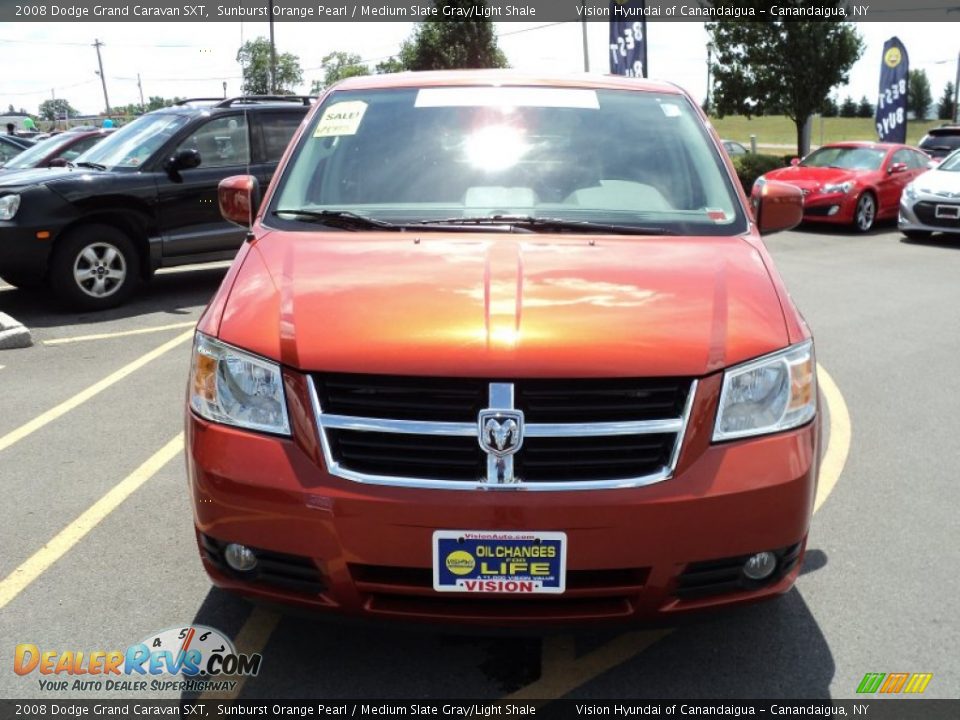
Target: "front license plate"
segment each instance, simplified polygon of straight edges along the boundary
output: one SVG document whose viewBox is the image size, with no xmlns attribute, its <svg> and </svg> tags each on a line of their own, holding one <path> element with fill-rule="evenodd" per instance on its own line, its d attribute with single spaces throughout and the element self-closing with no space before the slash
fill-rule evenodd
<svg viewBox="0 0 960 720">
<path fill-rule="evenodd" d="M 563 593 L 565 589 L 566 557 L 566 534 L 562 532 L 518 532 L 440 530 L 433 532 L 433 586 L 435 591 L 446 592 L 500 593 L 521 594 Z"/>
<path fill-rule="evenodd" d="M 937 205 L 935 211 L 935 215 L 937 218 L 948 219 L 960 219 L 960 205 Z"/>
</svg>

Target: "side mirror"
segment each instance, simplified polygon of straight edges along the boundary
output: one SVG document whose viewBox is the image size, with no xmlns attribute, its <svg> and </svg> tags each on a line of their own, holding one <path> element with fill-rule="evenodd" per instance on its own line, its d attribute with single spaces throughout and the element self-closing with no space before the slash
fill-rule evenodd
<svg viewBox="0 0 960 720">
<path fill-rule="evenodd" d="M 201 157 L 199 151 L 195 149 L 182 149 L 175 155 L 168 158 L 164 164 L 164 168 L 169 172 L 173 172 L 195 168 L 201 164 Z"/>
<path fill-rule="evenodd" d="M 894 174 L 903 172 L 907 170 L 907 164 L 902 162 L 890 164 L 888 171 L 889 174 Z"/>
<path fill-rule="evenodd" d="M 57 157 L 52 159 L 47 163 L 48 167 L 67 167 L 67 162 L 66 158 L 61 157 Z"/>
<path fill-rule="evenodd" d="M 790 166 L 795 167 L 799 165 L 800 163 L 800 158 L 795 157 L 790 160 Z"/>
<path fill-rule="evenodd" d="M 790 184 L 760 179 L 754 185 L 751 195 L 751 203 L 756 224 L 761 235 L 765 235 L 795 227 L 803 220 L 803 195 L 800 189 Z"/>
<path fill-rule="evenodd" d="M 221 214 L 226 220 L 246 228 L 250 227 L 259 209 L 260 196 L 257 178 L 251 175 L 237 175 L 225 178 L 218 184 L 218 201 Z"/>
</svg>

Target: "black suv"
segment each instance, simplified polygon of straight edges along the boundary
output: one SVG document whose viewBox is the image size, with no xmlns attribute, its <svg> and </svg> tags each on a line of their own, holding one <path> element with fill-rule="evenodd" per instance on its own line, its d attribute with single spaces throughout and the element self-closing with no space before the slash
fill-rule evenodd
<svg viewBox="0 0 960 720">
<path fill-rule="evenodd" d="M 234 174 L 252 174 L 265 189 L 287 145 L 314 99 L 303 96 L 255 96 L 220 100 L 194 99 L 146 114 L 115 132 L 64 168 L 26 170 L 4 174 L 0 180 L 0 278 L 17 287 L 37 286 L 46 281 L 61 299 L 73 308 L 100 309 L 119 305 L 159 267 L 232 259 L 246 232 L 222 219 L 217 200 L 218 182 Z"/>
<path fill-rule="evenodd" d="M 942 160 L 953 151 L 960 147 L 960 126 L 944 126 L 930 129 L 920 142 L 919 148 L 925 152 L 931 157 L 938 160 Z"/>
</svg>

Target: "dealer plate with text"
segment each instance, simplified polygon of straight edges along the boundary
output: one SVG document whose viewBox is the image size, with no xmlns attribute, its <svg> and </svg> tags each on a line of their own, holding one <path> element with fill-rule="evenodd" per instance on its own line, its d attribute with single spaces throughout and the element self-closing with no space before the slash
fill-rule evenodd
<svg viewBox="0 0 960 720">
<path fill-rule="evenodd" d="M 433 588 L 438 592 L 455 592 L 528 594 L 563 593 L 565 589 L 567 535 L 562 532 L 519 532 L 489 531 L 438 530 L 433 533 Z"/>
</svg>

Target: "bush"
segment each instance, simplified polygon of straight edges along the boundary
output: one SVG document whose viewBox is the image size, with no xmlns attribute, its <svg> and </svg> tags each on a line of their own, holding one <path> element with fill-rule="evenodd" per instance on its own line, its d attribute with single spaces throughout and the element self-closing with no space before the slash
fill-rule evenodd
<svg viewBox="0 0 960 720">
<path fill-rule="evenodd" d="M 756 179 L 770 171 L 788 165 L 781 156 L 761 154 L 747 154 L 733 157 L 732 160 L 739 179 L 745 191 L 749 195 Z"/>
</svg>

